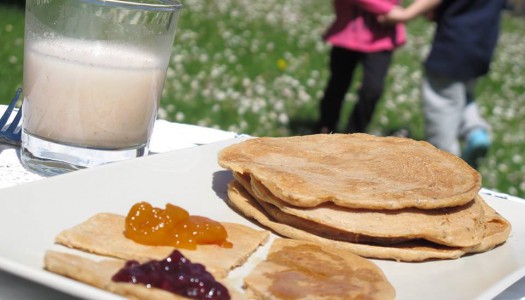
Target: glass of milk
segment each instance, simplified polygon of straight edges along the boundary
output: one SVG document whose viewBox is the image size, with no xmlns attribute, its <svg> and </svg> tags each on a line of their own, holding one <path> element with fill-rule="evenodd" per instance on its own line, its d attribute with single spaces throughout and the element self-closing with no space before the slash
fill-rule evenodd
<svg viewBox="0 0 525 300">
<path fill-rule="evenodd" d="M 41 174 L 57 174 L 147 155 L 149 141 L 153 128 L 173 45 L 178 18 L 181 5 L 171 0 L 26 0 L 23 99 L 22 162 L 26 168 Z"/>
</svg>

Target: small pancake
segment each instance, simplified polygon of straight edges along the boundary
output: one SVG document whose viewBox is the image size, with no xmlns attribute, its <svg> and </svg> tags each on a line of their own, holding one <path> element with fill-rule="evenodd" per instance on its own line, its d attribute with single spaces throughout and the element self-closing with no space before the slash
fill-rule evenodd
<svg viewBox="0 0 525 300">
<path fill-rule="evenodd" d="M 386 246 L 338 241 L 309 232 L 307 228 L 298 228 L 277 222 L 271 218 L 238 182 L 234 181 L 229 184 L 228 193 L 229 203 L 242 214 L 249 218 L 257 220 L 260 224 L 269 228 L 281 235 L 292 238 L 302 240 L 311 241 L 329 246 L 338 247 L 348 250 L 365 257 L 383 259 L 390 259 L 398 261 L 423 261 L 433 259 L 456 259 L 468 253 L 488 251 L 496 246 L 505 242 L 510 232 L 510 224 L 502 217 L 496 213 L 492 215 L 489 210 L 486 213 L 484 238 L 480 244 L 470 247 L 449 247 L 419 240 L 393 245 Z M 489 206 L 484 204 L 484 208 Z"/>
<path fill-rule="evenodd" d="M 106 259 L 98 261 L 72 254 L 53 251 L 47 251 L 44 258 L 44 268 L 59 275 L 65 276 L 101 289 L 121 295 L 129 299 L 168 300 L 190 299 L 161 289 L 151 288 L 138 284 L 114 282 L 110 279 L 124 266 L 125 261 L 117 259 Z M 233 299 L 245 299 L 232 289 L 227 287 Z"/>
<path fill-rule="evenodd" d="M 465 247 L 479 244 L 483 238 L 484 232 L 484 219 L 483 208 L 477 196 L 473 201 L 461 206 L 428 210 L 413 208 L 408 208 L 397 210 L 380 210 L 354 209 L 339 207 L 331 203 L 325 203 L 312 208 L 300 208 L 291 206 L 272 195 L 258 180 L 234 173 L 234 176 L 252 196 L 269 214 L 275 218 L 275 210 L 268 210 L 261 200 L 277 208 L 283 212 L 280 216 L 285 218 L 290 215 L 341 231 L 357 235 L 361 241 L 366 241 L 365 237 L 370 237 L 377 242 L 383 244 L 387 244 L 378 237 L 390 242 L 396 242 L 417 239 L 423 239 L 443 245 L 455 247 Z"/>
<path fill-rule="evenodd" d="M 265 260 L 256 265 L 244 280 L 245 286 L 251 296 L 247 299 L 308 299 L 312 300 L 323 299 L 395 299 L 395 289 L 389 282 L 381 270 L 371 261 L 343 250 L 310 242 L 287 239 L 276 239 L 271 246 L 268 256 Z"/>
<path fill-rule="evenodd" d="M 142 262 L 153 259 L 161 260 L 168 256 L 175 248 L 164 246 L 150 246 L 139 244 L 125 237 L 123 233 L 125 226 L 125 216 L 108 213 L 99 213 L 86 221 L 70 229 L 62 231 L 56 238 L 57 243 L 68 247 L 82 250 L 92 253 L 128 260 L 135 260 Z M 217 278 L 225 278 L 231 269 L 244 263 L 257 248 L 268 240 L 269 231 L 257 230 L 235 223 L 220 222 L 226 228 L 228 235 L 228 241 L 233 242 L 233 248 L 225 248 L 215 245 L 199 245 L 196 250 L 179 249 L 181 253 L 193 262 L 202 264 Z"/>
<path fill-rule="evenodd" d="M 463 205 L 471 201 L 481 188 L 481 175 L 459 158 L 449 153 L 442 151 L 427 143 L 404 138 L 390 137 L 377 137 L 365 134 L 318 134 L 316 135 L 271 138 L 267 137 L 250 139 L 224 148 L 218 155 L 218 162 L 223 167 L 242 174 L 249 174 L 261 182 L 277 198 L 291 205 L 303 207 L 314 207 L 326 202 L 331 202 L 340 207 L 393 210 L 409 207 L 430 209 Z"/>
</svg>

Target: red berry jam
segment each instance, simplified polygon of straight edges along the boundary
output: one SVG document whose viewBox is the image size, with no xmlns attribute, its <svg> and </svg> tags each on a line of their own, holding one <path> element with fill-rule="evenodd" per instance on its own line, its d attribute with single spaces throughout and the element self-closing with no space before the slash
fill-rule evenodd
<svg viewBox="0 0 525 300">
<path fill-rule="evenodd" d="M 154 260 L 141 264 L 136 261 L 128 261 L 123 268 L 116 273 L 111 279 L 116 282 L 122 282 L 138 284 L 142 284 L 149 288 L 153 287 L 161 289 L 186 297 L 194 299 L 206 299 L 217 300 L 230 299 L 229 292 L 221 283 L 217 282 L 214 278 L 205 268 L 202 264 L 192 263 L 178 251 L 174 250 L 166 259 L 160 261 Z"/>
</svg>

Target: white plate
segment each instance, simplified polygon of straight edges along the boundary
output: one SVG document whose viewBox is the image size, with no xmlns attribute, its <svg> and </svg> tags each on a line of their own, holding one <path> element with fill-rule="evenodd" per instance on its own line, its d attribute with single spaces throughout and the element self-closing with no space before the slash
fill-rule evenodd
<svg viewBox="0 0 525 300">
<path fill-rule="evenodd" d="M 62 230 L 75 225 L 98 212 L 113 212 L 125 215 L 133 203 L 144 201 L 163 207 L 167 201 L 182 206 L 191 213 L 211 217 L 217 220 L 237 222 L 255 227 L 254 223 L 240 216 L 229 208 L 224 201 L 226 197 L 226 186 L 232 175 L 217 165 L 217 152 L 227 145 L 241 140 L 235 139 L 223 142 L 171 152 L 80 171 L 6 189 L 0 190 L 0 268 L 6 271 L 70 294 L 89 299 L 121 299 L 116 296 L 68 279 L 50 273 L 41 269 L 44 251 L 53 247 L 54 237 Z M 414 263 L 374 260 L 395 287 L 398 299 L 491 299 L 525 274 L 525 203 L 483 195 L 487 202 L 513 224 L 512 234 L 506 244 L 486 253 L 467 256 L 460 259 Z M 240 283 L 240 276 L 250 268 L 249 264 L 233 273 L 232 280 Z"/>
</svg>

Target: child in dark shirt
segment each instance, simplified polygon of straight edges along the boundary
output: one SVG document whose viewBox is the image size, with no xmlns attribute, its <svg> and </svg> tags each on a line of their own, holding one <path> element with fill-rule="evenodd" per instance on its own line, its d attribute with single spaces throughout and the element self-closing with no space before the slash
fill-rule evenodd
<svg viewBox="0 0 525 300">
<path fill-rule="evenodd" d="M 466 161 L 474 167 L 478 167 L 478 159 L 485 156 L 490 145 L 490 126 L 480 115 L 474 97 L 475 84 L 478 78 L 487 74 L 498 39 L 501 11 L 504 6 L 504 1 L 498 0 L 416 0 L 406 8 L 397 7 L 378 19 L 382 23 L 400 23 L 408 21 L 421 14 L 432 11 L 433 18 L 437 25 L 430 52 L 424 64 L 425 76 L 423 83 L 423 109 L 425 120 L 425 130 L 428 141 L 437 147 L 462 157 Z M 464 140 L 464 145 L 462 151 L 460 140 Z"/>
</svg>

